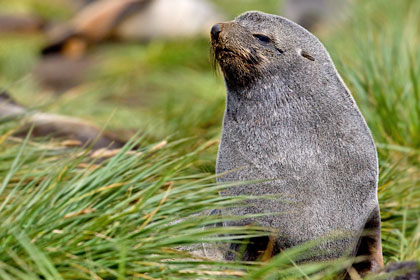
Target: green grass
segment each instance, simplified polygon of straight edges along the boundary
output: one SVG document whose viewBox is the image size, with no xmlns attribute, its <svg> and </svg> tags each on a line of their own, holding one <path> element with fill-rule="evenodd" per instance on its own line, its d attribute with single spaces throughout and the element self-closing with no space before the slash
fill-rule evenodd
<svg viewBox="0 0 420 280">
<path fill-rule="evenodd" d="M 267 264 L 220 263 L 194 257 L 175 248 L 204 242 L 227 242 L 226 232 L 247 236 L 261 234 L 256 228 L 202 228 L 207 225 L 219 221 L 220 217 L 199 217 L 192 214 L 238 203 L 245 198 L 221 199 L 213 176 L 224 105 L 225 91 L 222 76 L 211 68 L 208 38 L 171 42 L 154 42 L 144 45 L 107 43 L 92 50 L 90 55 L 98 60 L 86 83 L 59 96 L 41 88 L 30 73 L 37 62 L 39 49 L 45 40 L 41 35 L 1 35 L 0 40 L 0 86 L 7 89 L 19 103 L 40 108 L 44 111 L 69 115 L 87 119 L 127 136 L 138 134 L 135 138 L 140 147 L 138 153 L 128 152 L 129 145 L 115 157 L 97 162 L 88 153 L 78 149 L 65 149 L 55 140 L 20 140 L 9 136 L 19 122 L 0 122 L 0 270 L 0 279 L 238 279 L 334 279 L 334 273 L 346 265 L 348 260 L 317 264 L 296 265 L 295 261 L 307 248 L 303 247 L 284 252 Z M 369 0 L 360 2 L 349 22 L 322 34 L 322 39 L 355 98 L 372 131 L 378 150 L 380 161 L 379 195 L 382 219 L 382 237 L 385 262 L 420 259 L 420 66 L 419 31 L 420 1 Z M 24 0 L 20 2 L 0 1 L 0 7 L 9 10 L 30 11 L 55 20 L 69 17 L 61 6 L 39 0 Z M 279 6 L 277 1 L 249 1 L 217 1 L 230 18 L 247 9 L 258 9 L 275 13 Z M 169 142 L 165 145 L 156 145 L 164 140 Z"/>
<path fill-rule="evenodd" d="M 368 1 L 365 6 L 360 7 L 352 21 L 352 28 L 347 28 L 346 36 L 339 42 L 332 42 L 331 47 L 336 49 L 335 54 L 339 60 L 339 68 L 358 103 L 366 119 L 376 141 L 380 158 L 380 181 L 379 198 L 381 205 L 383 239 L 385 260 L 420 260 L 420 239 L 418 226 L 420 219 L 420 115 L 420 52 L 418 48 L 420 37 L 420 27 L 415 23 L 420 13 L 420 4 L 415 1 L 400 1 L 398 10 L 391 1 Z M 346 49 L 342 55 L 337 50 Z M 345 47 L 345 46 L 352 43 L 353 48 Z"/>
<path fill-rule="evenodd" d="M 206 149 L 207 145 L 190 154 L 180 155 L 174 152 L 184 141 L 146 146 L 135 153 L 129 152 L 134 144 L 128 145 L 118 155 L 99 163 L 80 150 L 53 149 L 53 145 L 11 139 L 7 151 L 0 154 L 2 165 L 3 182 L 0 188 L 1 203 L 0 208 L 0 250 L 5 253 L 0 256 L 0 274 L 3 279 L 169 279 L 197 279 L 203 276 L 207 279 L 222 277 L 228 279 L 241 275 L 250 279 L 260 279 L 261 275 L 271 275 L 280 267 L 284 268 L 281 273 L 285 275 L 314 275 L 318 280 L 327 273 L 321 270 L 327 267 L 336 267 L 334 263 L 304 265 L 298 268 L 289 262 L 296 258 L 310 246 L 298 248 L 279 255 L 270 266 L 260 268 L 258 264 L 247 267 L 239 263 L 223 263 L 195 257 L 175 248 L 202 243 L 226 242 L 232 239 L 262 235 L 258 228 L 244 228 L 204 227 L 219 221 L 221 217 L 195 214 L 244 202 L 245 197 L 221 198 L 217 192 L 227 186 L 217 186 L 212 178 L 202 174 L 190 174 L 191 165 L 195 163 L 198 154 Z"/>
</svg>

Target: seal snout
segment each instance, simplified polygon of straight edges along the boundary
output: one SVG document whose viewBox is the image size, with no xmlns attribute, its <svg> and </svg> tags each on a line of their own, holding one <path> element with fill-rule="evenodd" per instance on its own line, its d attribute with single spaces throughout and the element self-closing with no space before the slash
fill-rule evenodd
<svg viewBox="0 0 420 280">
<path fill-rule="evenodd" d="M 217 41 L 219 38 L 220 33 L 222 32 L 222 28 L 221 24 L 215 24 L 211 29 L 211 35 L 213 39 Z"/>
</svg>

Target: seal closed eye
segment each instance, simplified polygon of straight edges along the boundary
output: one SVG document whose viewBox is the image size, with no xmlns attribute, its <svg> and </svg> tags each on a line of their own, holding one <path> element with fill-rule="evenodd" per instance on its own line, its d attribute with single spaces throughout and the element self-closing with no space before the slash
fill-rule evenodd
<svg viewBox="0 0 420 280">
<path fill-rule="evenodd" d="M 270 43 L 271 41 L 272 40 L 268 37 L 264 35 L 258 34 L 254 34 L 253 36 L 258 39 L 261 43 L 266 44 Z"/>
<path fill-rule="evenodd" d="M 311 61 L 315 61 L 315 58 L 310 55 L 310 54 L 305 51 L 301 51 L 301 56 L 306 58 Z"/>
<path fill-rule="evenodd" d="M 226 224 L 237 226 L 252 224 L 266 227 L 271 234 L 270 238 L 251 241 L 244 251 L 242 260 L 255 260 L 305 242 L 321 238 L 322 242 L 305 256 L 305 260 L 326 260 L 345 256 L 368 255 L 368 261 L 354 266 L 361 273 L 382 267 L 382 256 L 380 236 L 380 220 L 377 193 L 378 166 L 376 149 L 369 130 L 350 93 L 337 72 L 326 49 L 316 37 L 300 26 L 282 17 L 258 12 L 247 12 L 237 17 L 234 21 L 216 24 L 212 30 L 212 47 L 215 57 L 224 75 L 227 90 L 226 105 L 221 142 L 219 147 L 216 171 L 219 175 L 218 182 L 231 182 L 260 180 L 264 182 L 231 187 L 219 194 L 223 196 L 251 195 L 255 197 L 245 206 L 223 210 L 223 215 L 272 214 L 230 222 Z M 235 252 L 243 251 L 233 244 L 230 252 L 225 253 L 227 259 L 235 259 Z M 261 195 L 275 195 L 284 198 L 270 200 L 260 199 Z M 341 238 L 327 238 L 332 233 L 341 233 Z M 369 230 L 369 234 L 362 237 L 363 230 Z"/>
</svg>

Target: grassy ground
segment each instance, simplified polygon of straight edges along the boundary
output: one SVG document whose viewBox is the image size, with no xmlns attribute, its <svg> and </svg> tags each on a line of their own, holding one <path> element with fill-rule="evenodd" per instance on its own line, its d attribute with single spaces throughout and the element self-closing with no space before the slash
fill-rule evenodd
<svg viewBox="0 0 420 280">
<path fill-rule="evenodd" d="M 44 41 L 43 35 L 12 35 L 0 37 L 0 86 L 9 90 L 18 102 L 25 105 L 40 107 L 45 111 L 81 117 L 126 135 L 141 135 L 134 138 L 142 147 L 138 153 L 121 153 L 116 157 L 99 162 L 80 150 L 60 148 L 56 142 L 21 140 L 10 137 L 18 122 L 0 122 L 0 221 L 0 278 L 5 279 L 225 279 L 241 277 L 245 279 L 327 279 L 328 275 L 346 264 L 345 259 L 338 262 L 297 266 L 293 261 L 305 247 L 286 252 L 266 264 L 223 264 L 188 258 L 174 247 L 224 239 L 213 235 L 227 232 L 248 235 L 258 234 L 258 229 L 228 229 L 218 228 L 202 231 L 201 227 L 215 220 L 188 217 L 193 213 L 226 206 L 238 202 L 218 198 L 213 175 L 224 102 L 224 87 L 222 77 L 211 68 L 208 38 L 174 42 L 153 42 L 146 45 L 109 43 L 98 47 L 89 54 L 100 61 L 84 84 L 59 96 L 38 86 L 30 72 L 38 58 L 37 54 Z M 383 226 L 382 231 L 385 262 L 420 259 L 420 66 L 419 31 L 420 1 L 369 0 L 360 2 L 349 22 L 340 27 L 322 33 L 321 37 L 368 122 L 378 147 L 380 162 L 379 196 Z M 68 12 L 52 1 L 24 0 L 20 1 L 0 1 L 1 9 L 31 11 L 55 20 L 69 18 Z M 230 17 L 252 8 L 276 13 L 278 1 L 216 1 Z"/>
</svg>

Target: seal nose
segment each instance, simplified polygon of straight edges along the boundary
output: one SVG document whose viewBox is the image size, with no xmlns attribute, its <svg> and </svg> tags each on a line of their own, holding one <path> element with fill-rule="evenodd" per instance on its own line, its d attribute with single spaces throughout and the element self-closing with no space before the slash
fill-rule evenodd
<svg viewBox="0 0 420 280">
<path fill-rule="evenodd" d="M 215 24 L 211 29 L 211 33 L 212 37 L 214 40 L 218 40 L 220 34 L 222 30 L 222 29 L 220 24 Z"/>
</svg>

